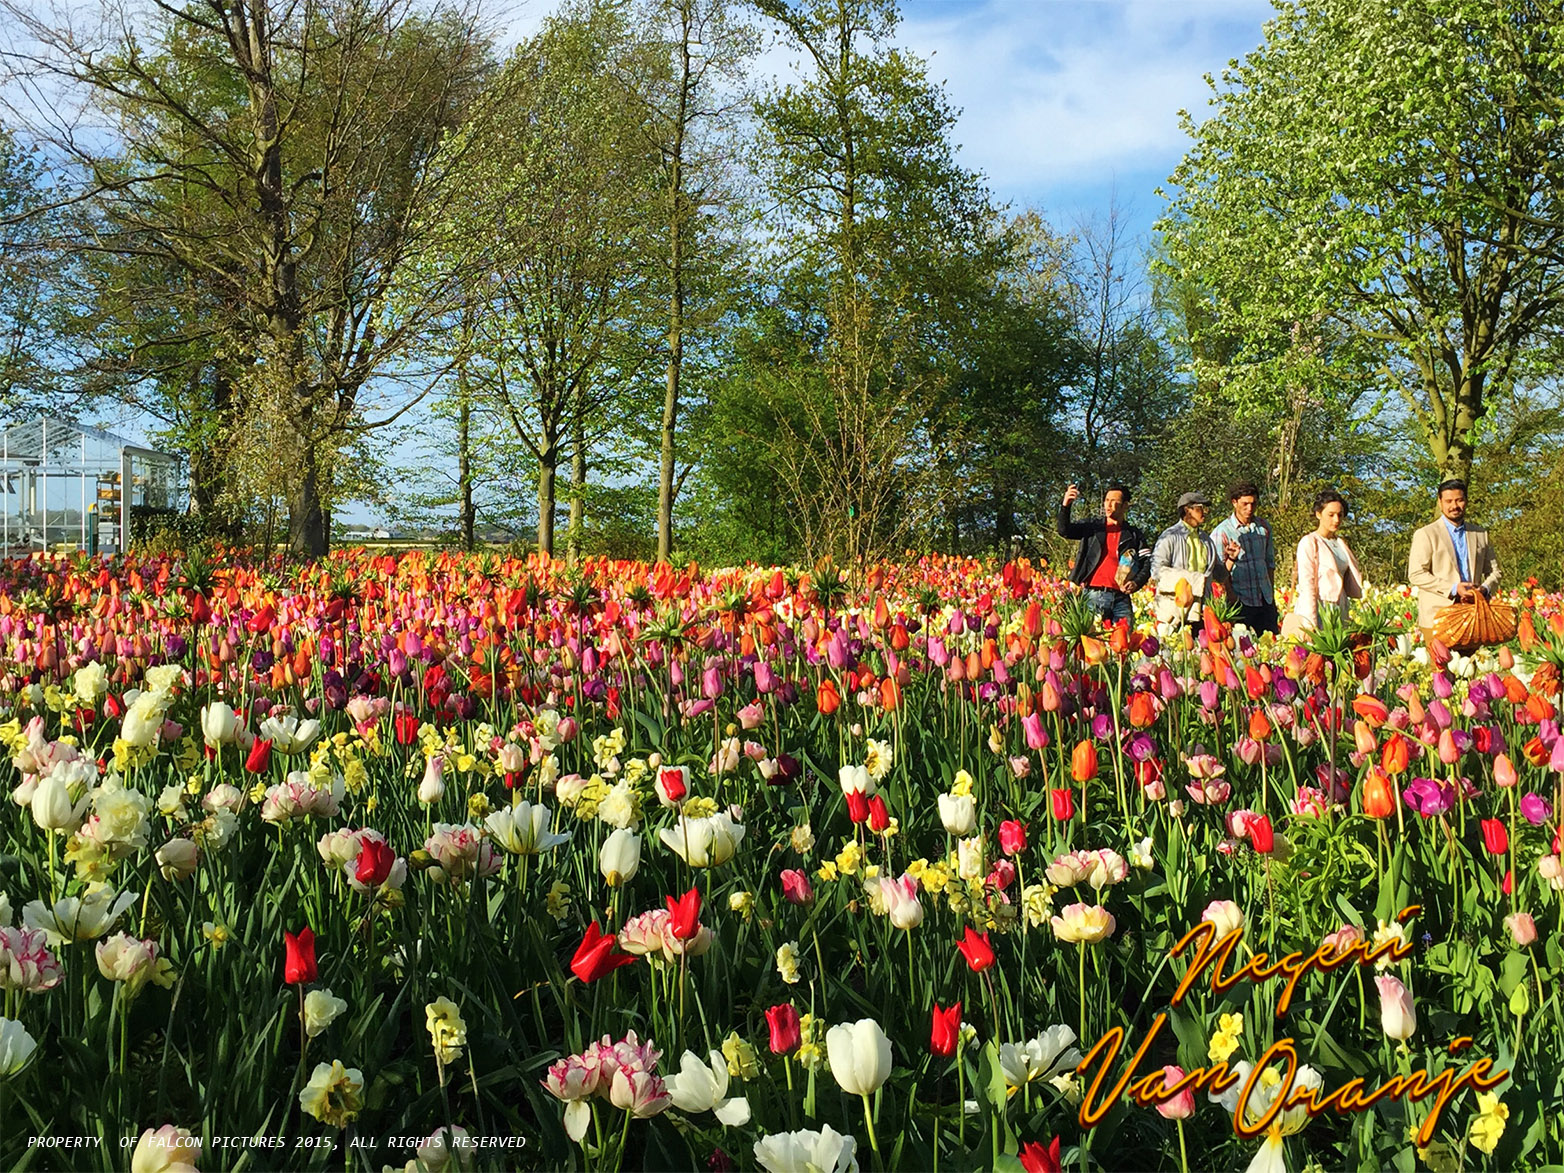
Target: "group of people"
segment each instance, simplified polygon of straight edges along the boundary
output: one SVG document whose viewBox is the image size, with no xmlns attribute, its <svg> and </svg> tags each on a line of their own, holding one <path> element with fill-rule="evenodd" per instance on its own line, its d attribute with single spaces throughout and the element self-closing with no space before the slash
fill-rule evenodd
<svg viewBox="0 0 1564 1173">
<path fill-rule="evenodd" d="M 1123 484 L 1110 484 L 1104 493 L 1102 517 L 1076 521 L 1070 515 L 1081 490 L 1069 484 L 1058 511 L 1057 533 L 1080 544 L 1069 579 L 1085 589 L 1091 608 L 1106 622 L 1133 618 L 1133 594 L 1150 584 L 1155 588 L 1154 612 L 1158 621 L 1197 627 L 1212 584 L 1222 584 L 1238 604 L 1241 622 L 1255 632 L 1301 633 L 1319 627 L 1328 608 L 1344 617 L 1352 599 L 1362 597 L 1366 583 L 1359 563 L 1340 532 L 1348 509 L 1341 493 L 1326 489 L 1314 499 L 1315 529 L 1300 538 L 1295 557 L 1296 587 L 1292 609 L 1284 619 L 1279 613 L 1275 586 L 1276 558 L 1271 526 L 1257 515 L 1259 487 L 1245 480 L 1230 487 L 1231 515 L 1206 531 L 1212 501 L 1202 492 L 1185 492 L 1177 502 L 1178 520 L 1148 543 L 1145 532 L 1126 519 L 1131 495 Z M 1418 621 L 1426 642 L 1432 638 L 1440 610 L 1455 602 L 1470 602 L 1477 593 L 1489 598 L 1499 583 L 1499 567 L 1485 528 L 1466 524 L 1467 490 L 1463 480 L 1446 480 L 1437 487 L 1438 518 L 1414 532 L 1406 580 L 1418 594 Z"/>
</svg>

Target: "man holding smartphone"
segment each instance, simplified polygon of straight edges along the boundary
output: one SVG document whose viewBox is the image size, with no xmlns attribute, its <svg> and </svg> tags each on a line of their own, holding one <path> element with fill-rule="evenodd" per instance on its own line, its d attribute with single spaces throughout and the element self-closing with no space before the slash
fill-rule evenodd
<svg viewBox="0 0 1564 1173">
<path fill-rule="evenodd" d="M 1067 487 L 1058 512 L 1057 531 L 1061 537 L 1080 542 L 1069 580 L 1085 588 L 1090 605 L 1100 618 L 1111 623 L 1123 619 L 1133 622 L 1132 594 L 1148 582 L 1150 553 L 1142 530 L 1126 520 L 1130 494 L 1126 487 L 1118 483 L 1109 484 L 1104 494 L 1102 517 L 1079 521 L 1072 521 L 1071 508 L 1080 495 L 1079 485 L 1072 483 Z"/>
</svg>

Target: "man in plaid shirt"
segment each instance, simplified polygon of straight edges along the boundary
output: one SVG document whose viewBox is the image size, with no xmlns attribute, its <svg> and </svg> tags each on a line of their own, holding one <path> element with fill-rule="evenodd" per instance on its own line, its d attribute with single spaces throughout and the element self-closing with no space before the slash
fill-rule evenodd
<svg viewBox="0 0 1564 1173">
<path fill-rule="evenodd" d="M 1279 631 L 1278 614 L 1274 593 L 1275 551 L 1269 524 L 1255 515 L 1259 489 L 1253 482 L 1242 481 L 1232 485 L 1229 494 L 1234 512 L 1211 532 L 1219 547 L 1230 551 L 1237 547 L 1236 557 L 1230 565 L 1231 588 L 1240 606 L 1241 622 L 1257 633 Z"/>
</svg>

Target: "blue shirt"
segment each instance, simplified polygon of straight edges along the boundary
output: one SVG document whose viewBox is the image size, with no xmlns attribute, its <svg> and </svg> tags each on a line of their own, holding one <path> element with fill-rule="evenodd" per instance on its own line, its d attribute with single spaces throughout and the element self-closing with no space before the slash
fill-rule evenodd
<svg viewBox="0 0 1564 1173">
<path fill-rule="evenodd" d="M 1472 582 L 1469 563 L 1469 555 L 1466 538 L 1466 529 L 1464 522 L 1458 526 L 1445 517 L 1444 522 L 1453 544 L 1457 559 L 1461 582 Z"/>
</svg>

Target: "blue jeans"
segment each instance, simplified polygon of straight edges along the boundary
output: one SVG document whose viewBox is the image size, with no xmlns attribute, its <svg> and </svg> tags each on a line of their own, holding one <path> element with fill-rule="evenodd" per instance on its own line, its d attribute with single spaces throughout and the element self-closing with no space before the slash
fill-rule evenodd
<svg viewBox="0 0 1564 1173">
<path fill-rule="evenodd" d="M 1121 591 L 1110 589 L 1089 589 L 1086 593 L 1090 605 L 1099 618 L 1116 623 L 1120 618 L 1133 622 L 1133 603 L 1130 595 Z"/>
</svg>

